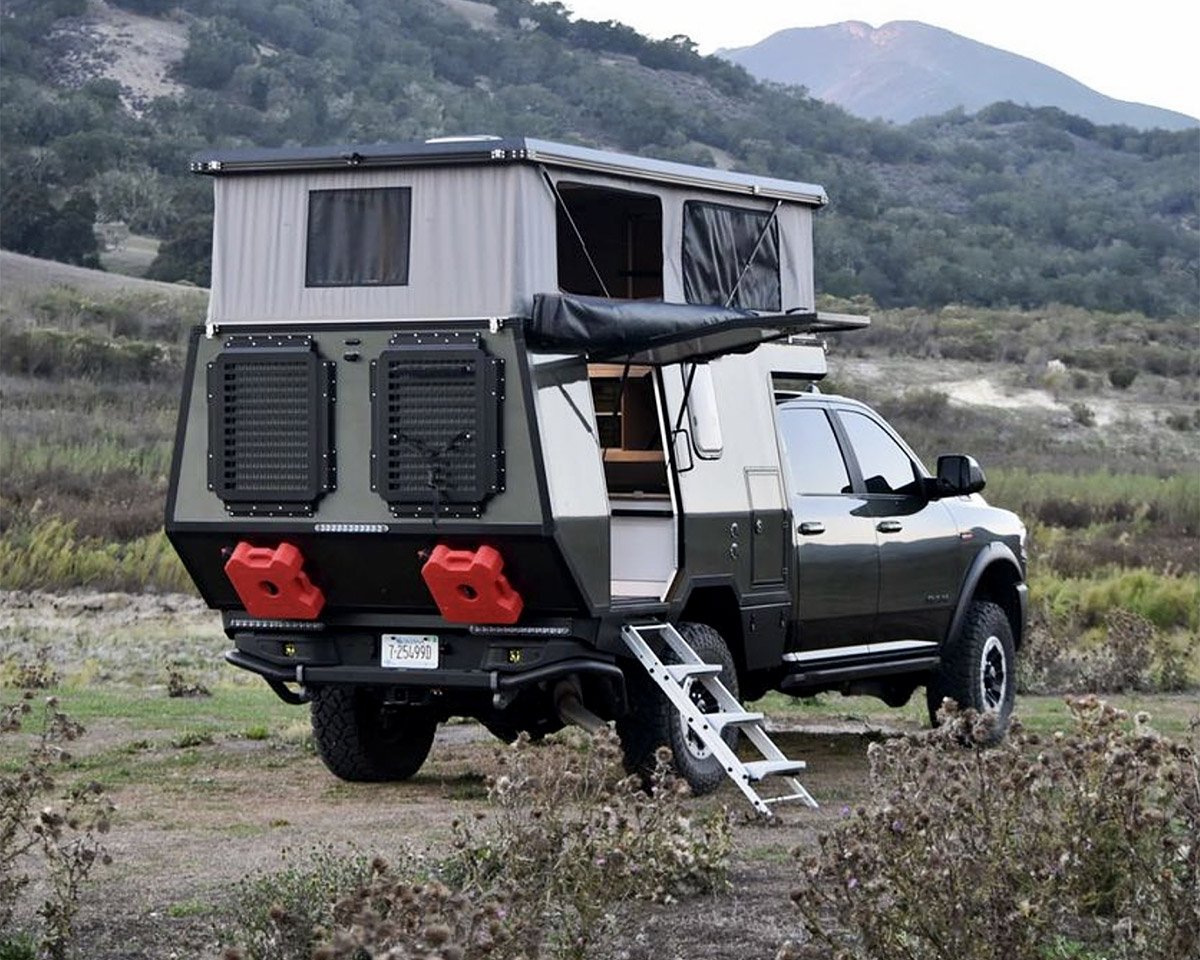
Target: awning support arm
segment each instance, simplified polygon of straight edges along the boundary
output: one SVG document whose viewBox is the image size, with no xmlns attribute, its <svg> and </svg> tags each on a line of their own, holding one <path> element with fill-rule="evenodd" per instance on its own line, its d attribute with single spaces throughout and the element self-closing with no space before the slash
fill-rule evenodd
<svg viewBox="0 0 1200 960">
<path fill-rule="evenodd" d="M 545 182 L 565 216 L 596 279 L 605 297 L 611 299 L 611 295 L 593 259 L 586 243 L 568 207 L 563 199 L 559 190 L 543 164 L 539 164 L 538 168 Z"/>
<path fill-rule="evenodd" d="M 778 212 L 782 204 L 782 200 L 777 200 L 767 221 L 759 233 L 753 248 L 743 264 L 731 291 L 724 304 L 725 307 L 730 307 L 745 276 L 754 260 L 767 233 L 776 220 Z"/>
<path fill-rule="evenodd" d="M 678 433 L 681 428 L 691 391 L 698 364 L 694 362 L 690 364 L 689 371 L 684 386 L 684 390 L 680 405 L 679 413 L 673 431 L 673 435 Z"/>
</svg>

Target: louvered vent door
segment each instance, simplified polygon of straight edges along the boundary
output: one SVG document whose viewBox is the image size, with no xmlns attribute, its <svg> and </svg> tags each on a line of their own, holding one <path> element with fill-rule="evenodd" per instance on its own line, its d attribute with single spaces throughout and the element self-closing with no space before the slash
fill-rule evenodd
<svg viewBox="0 0 1200 960">
<path fill-rule="evenodd" d="M 397 516 L 478 517 L 488 499 L 504 488 L 504 458 L 501 440 L 501 411 L 503 396 L 503 362 L 484 351 L 477 335 L 462 333 L 428 334 L 396 334 L 372 366 L 373 439 L 373 487 Z"/>
<path fill-rule="evenodd" d="M 331 445 L 331 417 L 334 365 L 319 358 L 309 337 L 263 335 L 231 337 L 222 351 L 208 366 L 209 448 L 209 486 L 232 513 L 240 515 L 309 515 L 322 495 L 334 486 L 335 467 Z"/>
</svg>

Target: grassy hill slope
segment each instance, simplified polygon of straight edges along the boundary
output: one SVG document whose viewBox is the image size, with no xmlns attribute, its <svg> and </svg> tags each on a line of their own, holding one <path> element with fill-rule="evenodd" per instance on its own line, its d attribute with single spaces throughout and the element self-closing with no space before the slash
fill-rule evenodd
<svg viewBox="0 0 1200 960">
<path fill-rule="evenodd" d="M 757 83 L 739 67 L 698 53 L 686 36 L 652 42 L 624 25 L 571 19 L 561 5 L 515 0 L 291 0 L 115 0 L 107 7 L 78 0 L 11 0 L 3 10 L 0 167 L 0 245 L 81 263 L 94 254 L 78 246 L 87 220 L 117 221 L 165 241 L 150 275 L 206 283 L 210 204 L 208 184 L 184 174 L 189 153 L 216 145 L 369 142 L 477 132 L 551 137 L 702 164 L 716 164 L 824 183 L 834 201 L 817 228 L 818 285 L 836 296 L 867 294 L 885 306 L 967 304 L 1025 306 L 1057 302 L 1110 311 L 1139 310 L 1153 316 L 1194 316 L 1200 251 L 1200 134 L 1102 127 L 1055 110 L 996 105 L 971 116 L 956 113 L 902 127 L 863 121 L 794 89 Z M 150 41 L 158 44 L 147 82 L 132 89 L 124 50 Z M 125 12 L 122 30 L 113 29 L 114 5 Z"/>
</svg>

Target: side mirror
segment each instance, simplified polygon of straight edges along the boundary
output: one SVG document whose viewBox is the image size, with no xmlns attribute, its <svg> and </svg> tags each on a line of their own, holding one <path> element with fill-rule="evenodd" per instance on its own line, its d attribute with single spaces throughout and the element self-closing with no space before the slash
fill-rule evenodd
<svg viewBox="0 0 1200 960">
<path fill-rule="evenodd" d="M 938 495 L 942 497 L 956 496 L 975 493 L 983 490 L 986 484 L 986 480 L 983 470 L 974 458 L 964 455 L 942 455 L 937 460 L 937 481 Z"/>
</svg>

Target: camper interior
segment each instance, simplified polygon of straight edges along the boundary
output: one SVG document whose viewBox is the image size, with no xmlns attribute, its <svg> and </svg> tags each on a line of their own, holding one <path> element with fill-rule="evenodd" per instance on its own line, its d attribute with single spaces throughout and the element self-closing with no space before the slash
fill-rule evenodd
<svg viewBox="0 0 1200 960">
<path fill-rule="evenodd" d="M 677 532 L 672 490 L 663 441 L 663 420 L 653 368 L 618 364 L 590 364 L 588 369 L 610 509 L 612 596 L 617 597 L 663 597 L 677 566 Z"/>
<path fill-rule="evenodd" d="M 560 182 L 555 186 L 562 203 L 557 205 L 557 262 L 559 286 L 563 292 L 628 299 L 661 299 L 663 295 L 662 206 L 657 196 L 576 183 Z"/>
</svg>

